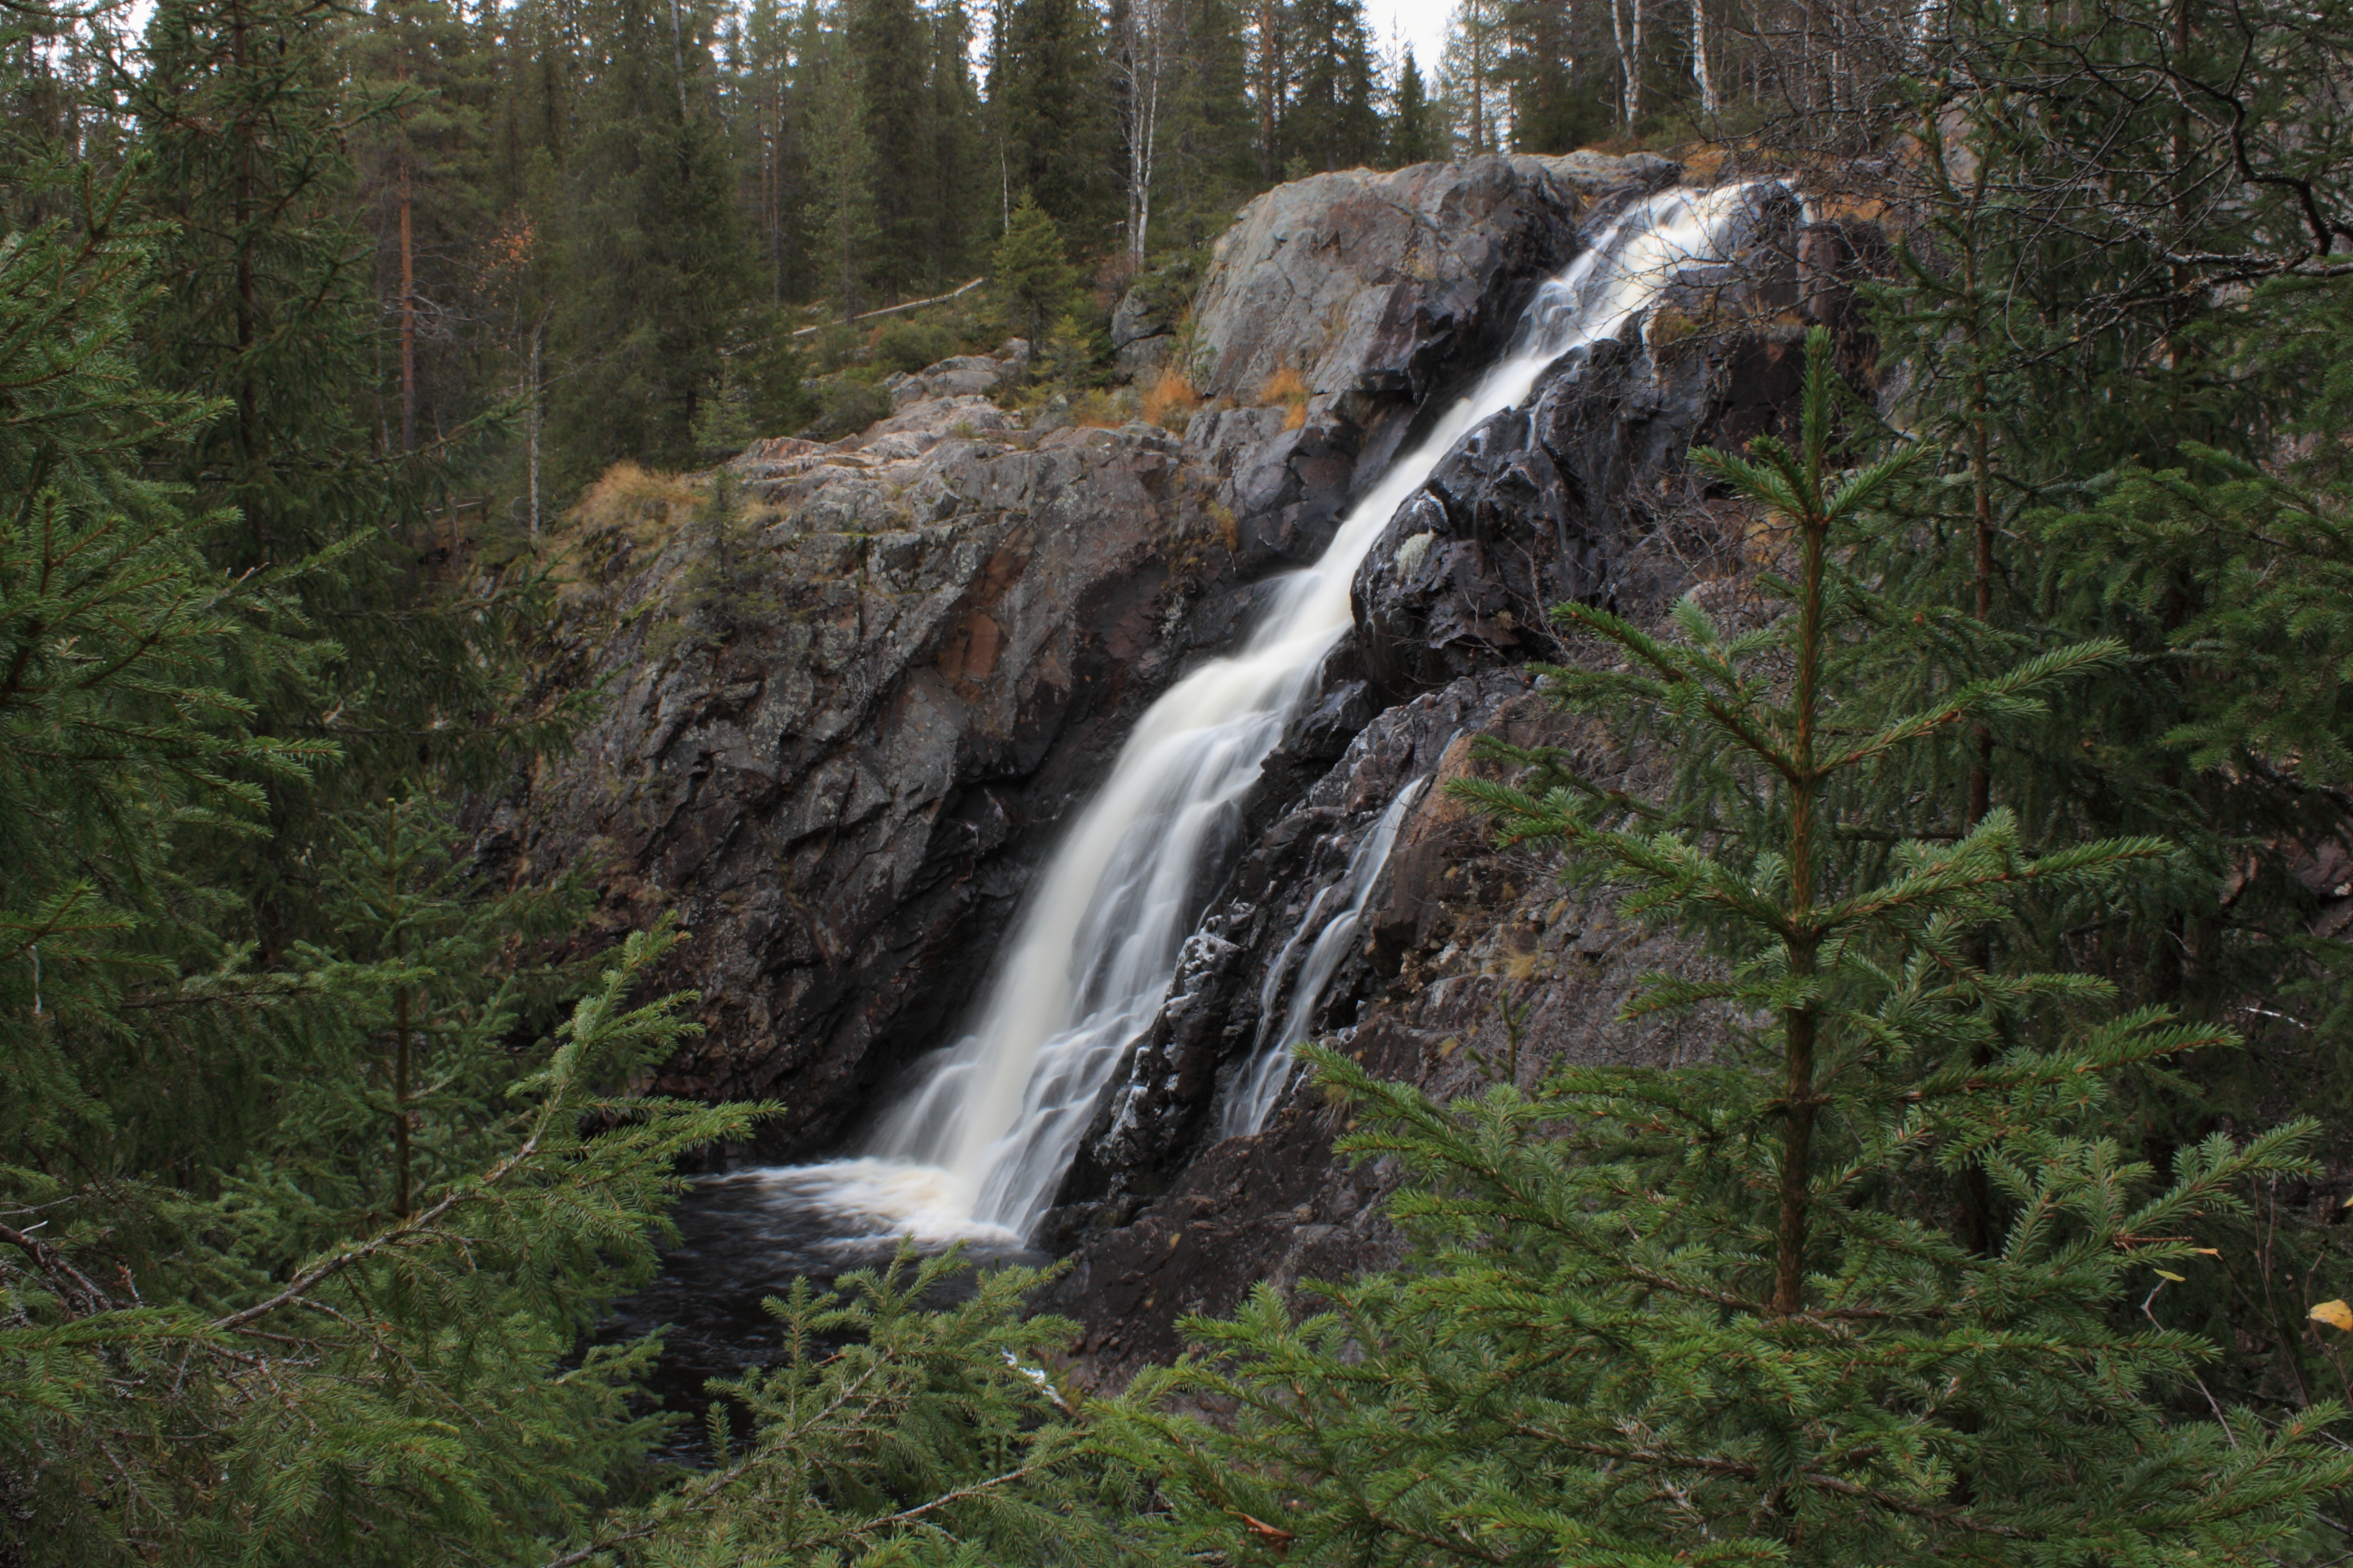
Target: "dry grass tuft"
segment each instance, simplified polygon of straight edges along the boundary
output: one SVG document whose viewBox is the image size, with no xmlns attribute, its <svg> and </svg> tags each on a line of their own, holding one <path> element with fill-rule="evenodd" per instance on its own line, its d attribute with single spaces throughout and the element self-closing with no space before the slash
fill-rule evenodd
<svg viewBox="0 0 2353 1568">
<path fill-rule="evenodd" d="M 599 577 L 616 556 L 633 551 L 658 548 L 691 520 L 702 498 L 700 489 L 687 478 L 646 468 L 626 459 L 612 466 L 585 490 L 578 503 L 562 518 L 555 530 L 551 567 L 565 597 L 572 597 Z"/>
<path fill-rule="evenodd" d="M 1283 428 L 1297 429 L 1304 426 L 1310 392 L 1296 370 L 1289 366 L 1283 366 L 1271 374 L 1261 388 L 1260 400 L 1261 405 L 1282 405 L 1291 411 Z"/>
<path fill-rule="evenodd" d="M 1172 368 L 1164 370 L 1156 381 L 1144 395 L 1141 406 L 1143 419 L 1170 431 L 1181 431 L 1202 403 L 1200 394 L 1181 373 Z"/>
<path fill-rule="evenodd" d="M 694 485 L 685 478 L 646 468 L 632 461 L 625 460 L 613 465 L 586 489 L 566 521 L 584 536 L 618 531 L 638 544 L 652 544 L 663 541 L 696 505 L 701 498 Z"/>
</svg>

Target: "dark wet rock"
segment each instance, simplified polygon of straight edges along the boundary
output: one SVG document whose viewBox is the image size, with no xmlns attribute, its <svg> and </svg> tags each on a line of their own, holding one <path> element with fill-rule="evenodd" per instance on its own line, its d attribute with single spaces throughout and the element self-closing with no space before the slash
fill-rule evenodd
<svg viewBox="0 0 2353 1568">
<path fill-rule="evenodd" d="M 1476 1091 L 1502 1075 L 1511 1053 L 1504 1005 L 1520 1009 L 1519 1083 L 1561 1062 L 1675 1065 L 1705 1060 L 1723 1042 L 1727 1019 L 1709 1015 L 1624 1022 L 1616 1016 L 1641 974 L 1657 969 L 1704 970 L 1708 962 L 1690 942 L 1621 921 L 1610 896 L 1564 897 L 1548 854 L 1493 848 L 1487 825 L 1444 791 L 1447 780 L 1505 773 L 1479 752 L 1480 736 L 1569 748 L 1580 764 L 1625 789 L 1656 788 L 1658 762 L 1620 745 L 1596 723 L 1559 713 L 1516 671 L 1491 670 L 1382 713 L 1316 786 L 1262 837 L 1203 922 L 1219 944 L 1179 981 L 1184 1019 L 1155 1026 L 1099 1120 L 1040 1244 L 1074 1251 L 1072 1268 L 1041 1304 L 1082 1321 L 1071 1369 L 1092 1386 L 1109 1388 L 1184 1348 L 1175 1324 L 1187 1312 L 1226 1313 L 1262 1281 L 1286 1291 L 1303 1279 L 1338 1279 L 1398 1261 L 1403 1247 L 1381 1207 L 1400 1179 L 1393 1162 L 1350 1164 L 1333 1152 L 1350 1119 L 1310 1087 L 1293 1086 L 1265 1127 L 1248 1137 L 1210 1137 L 1218 1094 L 1255 1044 L 1265 973 L 1319 886 L 1338 874 L 1349 844 L 1412 779 L 1430 781 L 1410 812 L 1356 931 L 1356 951 L 1335 974 L 1312 1021 L 1322 1037 L 1378 1075 L 1416 1084 L 1440 1099 Z"/>
<path fill-rule="evenodd" d="M 1621 338 L 1574 348 L 1543 374 L 1526 407 L 1501 412 L 1470 433 L 1400 508 L 1358 566 L 1351 591 L 1363 665 L 1375 690 L 1391 701 L 1495 664 L 1553 657 L 1558 649 L 1546 613 L 1566 601 L 1615 607 L 1655 603 L 1705 563 L 1693 554 L 1725 535 L 1710 522 L 1711 495 L 1687 470 L 1686 454 L 1695 445 L 1734 449 L 1791 418 L 1801 381 L 1803 331 L 1817 319 L 1842 332 L 1841 353 L 1865 369 L 1871 348 L 1851 307 L 1853 278 L 1885 254 L 1830 226 L 1798 226 L 1794 205 L 1775 204 L 1735 263 L 1686 272 L 1646 325 L 1632 322 Z"/>
<path fill-rule="evenodd" d="M 1473 1090 L 1505 1069 L 1506 1005 L 1528 1007 L 1517 1048 L 1522 1083 L 1558 1061 L 1671 1065 L 1706 1058 L 1733 1022 L 1715 1015 L 1623 1023 L 1616 1016 L 1643 973 L 1706 966 L 1695 944 L 1622 922 L 1609 896 L 1563 897 L 1548 856 L 1493 848 L 1486 825 L 1443 792 L 1447 779 L 1502 771 L 1478 749 L 1481 737 L 1570 750 L 1586 773 L 1636 793 L 1658 787 L 1662 762 L 1547 704 L 1521 667 L 1592 654 L 1555 636 L 1544 611 L 1571 599 L 1652 616 L 1687 588 L 1710 602 L 1746 595 L 1741 522 L 1685 469 L 1693 444 L 1735 447 L 1794 417 L 1806 327 L 1831 325 L 1850 370 L 1868 374 L 1872 348 L 1852 308 L 1853 281 L 1885 258 L 1868 232 L 1799 225 L 1793 205 L 1768 205 L 1736 266 L 1691 269 L 1643 331 L 1577 349 L 1548 368 L 1525 407 L 1497 415 L 1467 435 L 1390 520 L 1352 583 L 1356 626 L 1266 769 L 1269 791 L 1285 797 L 1201 921 L 1219 945 L 1179 983 L 1184 1016 L 1155 1020 L 1091 1129 L 1040 1240 L 1075 1258 L 1050 1303 L 1085 1324 L 1073 1370 L 1106 1388 L 1182 1348 L 1174 1323 L 1186 1313 L 1229 1311 L 1254 1285 L 1345 1277 L 1401 1256 L 1380 1205 L 1399 1178 L 1393 1165 L 1336 1163 L 1332 1147 L 1345 1117 L 1296 1083 L 1256 1134 L 1223 1137 L 1219 1100 L 1253 1055 L 1268 1014 L 1292 1007 L 1300 922 L 1400 788 L 1428 779 L 1308 1027 L 1375 1071 L 1444 1096 Z M 1381 706 L 1326 773 L 1314 771 L 1355 712 Z"/>
</svg>

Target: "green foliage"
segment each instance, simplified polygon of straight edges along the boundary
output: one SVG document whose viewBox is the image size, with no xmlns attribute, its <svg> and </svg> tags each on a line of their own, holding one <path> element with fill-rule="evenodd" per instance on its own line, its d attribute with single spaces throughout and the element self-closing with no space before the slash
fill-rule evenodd
<svg viewBox="0 0 2353 1568">
<path fill-rule="evenodd" d="M 262 574 L 306 623 L 307 657 L 290 661 L 238 641 L 224 648 L 215 683 L 249 705 L 253 731 L 307 745 L 321 762 L 302 787 L 274 780 L 268 839 L 188 835 L 183 851 L 219 861 L 209 876 L 239 883 L 248 929 L 272 952 L 311 932 L 311 873 L 305 859 L 341 807 L 417 771 L 473 786 L 569 731 L 579 705 L 536 712 L 520 698 L 522 650 L 545 607 L 545 586 L 522 571 L 500 584 L 415 594 L 420 552 L 448 527 L 437 503 L 446 453 L 412 460 L 371 441 L 363 415 L 376 384 L 375 313 L 353 202 L 356 184 L 327 15 L 277 0 L 164 0 L 148 24 L 146 71 L 117 86 L 140 136 L 125 209 L 157 224 L 156 300 L 137 319 L 140 374 L 158 387 L 206 400 L 211 416 L 194 426 L 160 426 L 142 455 L 144 468 L 189 487 L 196 507 L 218 519 L 205 542 L 209 561 L 232 574 Z M 364 106 L 360 128 L 374 133 L 390 106 Z"/>
<path fill-rule="evenodd" d="M 1387 161 L 1392 167 L 1404 167 L 1434 160 L 1441 154 L 1442 147 L 1434 106 L 1430 103 L 1421 71 L 1409 47 L 1405 51 L 1395 96 L 1395 111 L 1389 126 Z"/>
<path fill-rule="evenodd" d="M 610 0 L 597 8 L 591 89 L 581 107 L 581 133 L 565 163 L 550 328 L 553 347 L 568 367 L 551 398 L 551 423 L 563 457 L 562 487 L 575 486 L 619 458 L 676 469 L 693 456 L 692 422 L 700 399 L 719 381 L 721 352 L 746 290 L 745 254 L 723 129 L 701 105 L 707 56 L 681 49 L 669 8 L 635 0 Z"/>
<path fill-rule="evenodd" d="M 0 900 L 0 1030 L 12 1089 L 0 1108 L 0 1142 L 8 1167 L 47 1163 L 110 1126 L 91 1052 L 104 1061 L 121 991 L 158 973 L 157 933 L 136 935 L 142 923 L 172 922 L 177 855 L 190 837 L 257 832 L 266 815 L 265 782 L 297 778 L 333 754 L 323 742 L 256 735 L 251 701 L 223 684 L 225 671 L 301 680 L 317 663 L 281 572 L 223 576 L 205 558 L 232 518 L 187 512 L 185 492 L 137 477 L 137 455 L 152 440 L 191 437 L 218 415 L 217 404 L 142 386 L 133 372 L 133 342 L 158 234 L 124 221 L 127 182 L 103 186 L 59 162 L 22 171 L 72 205 L 71 213 L 12 236 L 0 258 L 0 471 L 9 500 L 0 531 L 0 839 L 12 868 Z"/>
<path fill-rule="evenodd" d="M 886 372 L 913 373 L 923 369 L 957 352 L 955 334 L 944 325 L 903 320 L 885 324 L 873 347 L 873 363 Z"/>
<path fill-rule="evenodd" d="M 817 390 L 817 414 L 808 429 L 818 439 L 832 440 L 858 433 L 877 421 L 889 416 L 892 408 L 891 397 L 870 375 L 851 370 L 819 382 Z"/>
<path fill-rule="evenodd" d="M 1010 1268 L 958 1279 L 968 1266 L 955 1252 L 920 1258 L 907 1244 L 887 1268 L 845 1275 L 839 1292 L 814 1293 L 804 1281 L 765 1307 L 782 1331 L 782 1355 L 772 1366 L 712 1389 L 738 1400 L 755 1423 L 748 1442 L 737 1443 L 724 1403 L 711 1407 L 715 1468 L 643 1510 L 615 1514 L 588 1541 L 617 1563 L 719 1566 L 756 1560 L 817 1563 L 973 1564 L 1018 1562 L 1093 1568 L 1139 1561 L 1141 1477 L 1103 1457 L 1081 1396 L 1058 1385 L 1044 1363 L 1076 1325 L 1023 1310 L 1042 1275 Z M 951 1306 L 941 1298 L 962 1286 L 969 1292 Z"/>
<path fill-rule="evenodd" d="M 1077 286 L 1076 275 L 1068 263 L 1060 232 L 1053 218 L 1025 191 L 991 257 L 991 280 L 998 303 L 1014 332 L 1035 343 L 1041 341 L 1048 326 L 1073 309 Z"/>
<path fill-rule="evenodd" d="M 688 1026 L 672 998 L 629 1011 L 624 994 L 676 938 L 641 932 L 512 1084 L 505 1110 L 475 1138 L 499 1152 L 477 1165 L 420 1159 L 412 1213 L 355 1226 L 298 1164 L 250 1165 L 213 1201 L 95 1190 L 39 1202 L 46 1238 L 9 1229 L 11 1321 L 0 1329 L 1 1462 L 17 1479 L 20 1506 L 47 1527 L 10 1543 L 26 1563 L 132 1563 L 167 1546 L 180 1561 L 414 1564 L 486 1550 L 509 1562 L 530 1557 L 534 1534 L 565 1530 L 658 1433 L 659 1423 L 629 1415 L 621 1397 L 653 1347 L 596 1352 L 567 1370 L 575 1331 L 607 1299 L 650 1269 L 649 1223 L 679 1184 L 672 1163 L 687 1149 L 743 1131 L 755 1107 L 711 1108 L 628 1096 L 619 1086 L 670 1052 Z M 382 1133 L 380 1120 L 290 1129 L 311 1144 Z M 368 976 L 376 990 L 450 978 L 395 963 Z M 459 1087 L 445 1079 L 409 1106 L 431 1126 L 434 1101 Z"/>
<path fill-rule="evenodd" d="M 1810 340 L 1803 440 L 1697 460 L 1775 526 L 1783 563 L 1759 625 L 1722 626 L 1687 598 L 1663 635 L 1586 605 L 1557 612 L 1624 662 L 1550 671 L 1564 702 L 1649 730 L 1688 770 L 1669 800 L 1648 803 L 1591 785 L 1557 752 L 1514 752 L 1533 777 L 1455 790 L 1499 816 L 1506 840 L 1564 845 L 1574 874 L 1616 887 L 1627 911 L 1715 935 L 1724 972 L 1649 977 L 1627 1012 L 1711 1008 L 1726 1040 L 1712 1066 L 1678 1070 L 1559 1068 L 1532 1094 L 1506 1085 L 1448 1107 L 1319 1051 L 1324 1083 L 1357 1108 L 1356 1153 L 1400 1159 L 1416 1178 L 1393 1212 L 1419 1246 L 1413 1269 L 1319 1289 L 1327 1309 L 1300 1321 L 1268 1290 L 1233 1321 L 1191 1323 L 1210 1354 L 1141 1382 L 1144 1398 L 1202 1397 L 1237 1412 L 1230 1426 L 1138 1413 L 1129 1440 L 1168 1465 L 1175 1544 L 1244 1563 L 1726 1563 L 2261 1561 L 2304 1551 L 2315 1500 L 2353 1479 L 2326 1402 L 2278 1416 L 2209 1405 L 2198 1381 L 2215 1347 L 2165 1321 L 2166 1291 L 2262 1183 L 2309 1171 L 2309 1124 L 2183 1148 L 2163 1173 L 2121 1147 L 2110 1127 L 2126 1072 L 2232 1043 L 2226 1032 L 2107 1003 L 2114 988 L 2087 974 L 1989 971 L 1978 949 L 2025 889 L 2096 899 L 2167 850 L 2146 837 L 2026 850 L 2012 815 L 1996 809 L 1957 838 L 1874 853 L 1870 774 L 1927 736 L 2030 720 L 2046 695 L 2118 658 L 2112 643 L 2054 650 L 1908 709 L 1872 680 L 1874 628 L 1902 618 L 1843 565 L 1862 511 L 1919 458 L 1916 447 L 1856 471 L 1833 471 L 1831 342 Z"/>
<path fill-rule="evenodd" d="M 261 733 L 268 710 L 229 682 L 272 692 L 317 679 L 323 658 L 294 589 L 370 546 L 364 534 L 290 567 L 224 573 L 207 555 L 246 538 L 235 514 L 189 510 L 185 490 L 139 476 L 145 452 L 209 439 L 222 404 L 142 385 L 132 347 L 159 308 L 148 279 L 158 232 L 122 221 L 133 182 L 105 185 L 61 158 L 14 166 L 64 210 L 0 247 L 0 466 L 13 498 L 0 538 L 0 839 L 14 858 L 0 911 L 0 1470 L 8 1498 L 0 1551 L 24 1563 L 153 1561 L 397 1563 L 535 1557 L 534 1537 L 567 1531 L 658 1436 L 624 1401 L 651 1345 L 574 1355 L 579 1331 L 646 1270 L 681 1152 L 744 1130 L 750 1112 L 638 1099 L 627 1087 L 689 1030 L 674 999 L 630 1012 L 621 999 L 673 938 L 642 933 L 551 1039 L 533 1046 L 533 1023 L 571 984 L 531 957 L 534 939 L 570 928 L 570 889 L 501 893 L 483 889 L 445 818 L 401 798 L 336 820 L 299 862 L 314 878 L 301 940 L 270 961 L 228 936 L 252 885 L 224 878 L 218 847 L 266 833 L 275 793 L 335 757 L 323 740 Z"/>
<path fill-rule="evenodd" d="M 1015 0 L 1008 7 L 1000 55 L 993 64 L 989 98 L 997 120 L 1007 185 L 1017 200 L 1028 197 L 1086 255 L 1111 250 L 1122 206 L 1114 176 L 1117 132 L 1100 15 L 1082 0 Z"/>
<path fill-rule="evenodd" d="M 931 34 L 913 0 L 847 0 L 845 37 L 858 84 L 862 139 L 870 153 L 873 233 L 862 263 L 868 285 L 892 300 L 933 278 L 930 255 L 933 216 L 923 205 L 934 188 L 928 176 L 935 148 L 931 132 Z"/>
</svg>

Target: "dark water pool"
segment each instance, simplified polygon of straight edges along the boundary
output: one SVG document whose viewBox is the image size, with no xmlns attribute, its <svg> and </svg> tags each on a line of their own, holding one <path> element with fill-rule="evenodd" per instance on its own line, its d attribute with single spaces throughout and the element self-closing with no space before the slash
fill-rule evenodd
<svg viewBox="0 0 2353 1568">
<path fill-rule="evenodd" d="M 673 1213 L 682 1238 L 663 1258 L 661 1272 L 645 1289 L 617 1303 L 597 1339 L 614 1343 L 667 1326 L 665 1351 L 647 1392 L 661 1407 L 691 1416 L 665 1444 L 662 1458 L 699 1466 L 710 1458 L 702 1415 L 712 1401 L 708 1380 L 737 1377 L 780 1353 L 781 1326 L 761 1308 L 764 1298 L 785 1296 L 797 1278 L 828 1289 L 840 1275 L 889 1263 L 902 1235 L 913 1234 L 923 1252 L 939 1252 L 960 1239 L 975 1265 L 1040 1265 L 1050 1259 L 999 1228 L 960 1224 L 923 1204 L 925 1169 L 859 1160 L 828 1165 L 745 1170 L 700 1179 Z"/>
</svg>

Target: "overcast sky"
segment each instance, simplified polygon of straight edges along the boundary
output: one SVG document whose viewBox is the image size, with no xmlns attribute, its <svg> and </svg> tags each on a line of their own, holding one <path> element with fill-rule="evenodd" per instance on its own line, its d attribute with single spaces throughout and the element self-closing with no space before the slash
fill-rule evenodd
<svg viewBox="0 0 2353 1568">
<path fill-rule="evenodd" d="M 1454 0 L 1366 0 L 1366 16 L 1386 47 L 1401 40 L 1410 44 L 1425 79 L 1433 72 L 1442 50 L 1446 21 L 1454 7 Z"/>
</svg>

